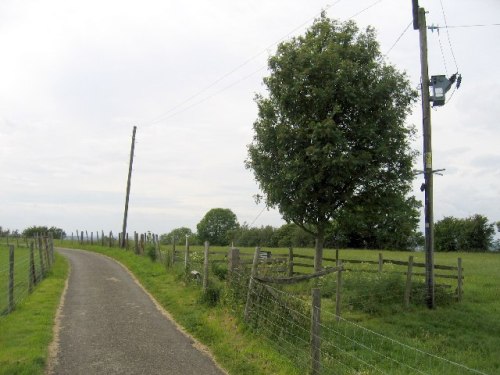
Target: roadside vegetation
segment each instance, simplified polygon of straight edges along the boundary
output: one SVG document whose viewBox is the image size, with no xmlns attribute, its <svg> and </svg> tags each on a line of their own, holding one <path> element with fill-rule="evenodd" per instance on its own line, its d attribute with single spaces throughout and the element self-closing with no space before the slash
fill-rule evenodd
<svg viewBox="0 0 500 375">
<path fill-rule="evenodd" d="M 35 375 L 44 373 L 48 355 L 48 347 L 53 337 L 53 329 L 54 319 L 67 276 L 69 267 L 66 259 L 56 253 L 56 261 L 45 279 L 35 287 L 34 292 L 28 296 L 16 306 L 14 311 L 7 315 L 0 317 L 0 375 Z M 0 251 L 5 252 L 3 246 Z"/>
<path fill-rule="evenodd" d="M 404 308 L 399 297 L 390 300 L 393 278 L 369 279 L 345 278 L 346 307 L 341 316 L 362 326 L 416 348 L 458 363 L 487 374 L 500 373 L 500 303 L 498 291 L 500 276 L 497 271 L 500 266 L 500 255 L 489 253 L 436 253 L 436 264 L 455 265 L 458 256 L 462 257 L 465 277 L 463 301 L 457 302 L 443 294 L 438 301 L 437 310 L 428 310 L 423 303 L 414 303 L 408 308 Z M 110 256 L 122 262 L 173 317 L 188 332 L 209 348 L 221 365 L 231 374 L 297 374 L 302 373 L 287 353 L 244 322 L 241 309 L 242 303 L 234 300 L 234 293 L 226 286 L 227 269 L 223 265 L 211 269 L 210 288 L 203 295 L 200 283 L 186 275 L 183 264 L 173 267 L 167 267 L 144 256 L 138 256 L 129 251 L 113 248 L 75 244 L 67 246 L 84 248 Z M 341 250 L 342 258 L 376 260 L 379 252 L 367 250 Z M 364 293 L 386 297 L 369 299 L 368 309 L 347 303 L 349 296 L 354 302 L 361 287 Z M 333 310 L 334 296 L 328 293 L 329 277 L 321 278 L 319 286 L 324 291 L 322 305 Z M 384 256 L 391 259 L 406 260 L 409 252 L 384 252 Z M 308 294 L 313 285 L 305 284 L 292 292 Z M 201 253 L 201 247 L 193 246 L 190 250 L 194 258 Z M 313 249 L 296 249 L 296 253 L 313 255 Z M 416 262 L 424 261 L 424 253 L 413 253 Z M 287 253 L 287 249 L 272 249 L 273 253 Z M 252 248 L 240 249 L 245 252 L 253 252 Z M 228 250 L 224 248 L 213 248 L 213 250 Z M 406 359 L 403 352 L 401 361 Z M 194 265 L 193 269 L 202 270 Z"/>
</svg>

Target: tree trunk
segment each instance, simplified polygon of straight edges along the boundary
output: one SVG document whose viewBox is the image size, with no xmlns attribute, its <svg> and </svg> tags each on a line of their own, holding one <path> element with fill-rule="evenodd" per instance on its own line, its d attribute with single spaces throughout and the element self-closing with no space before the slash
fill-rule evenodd
<svg viewBox="0 0 500 375">
<path fill-rule="evenodd" d="M 314 268 L 315 272 L 321 271 L 323 269 L 322 265 L 323 253 L 323 248 L 325 239 L 324 236 L 324 231 L 322 230 L 318 230 L 318 233 L 316 239 L 315 247 Z"/>
</svg>

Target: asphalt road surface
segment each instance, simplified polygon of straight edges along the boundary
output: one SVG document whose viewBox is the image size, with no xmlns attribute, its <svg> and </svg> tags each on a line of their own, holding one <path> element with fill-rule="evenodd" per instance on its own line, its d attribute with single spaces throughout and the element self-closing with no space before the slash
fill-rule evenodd
<svg viewBox="0 0 500 375">
<path fill-rule="evenodd" d="M 150 297 L 121 265 L 109 258 L 90 252 L 75 250 L 58 249 L 59 252 L 69 259 L 71 270 L 66 293 L 60 312 L 58 333 L 59 339 L 54 351 L 49 373 L 55 375 L 67 375 L 118 374 L 122 375 L 187 374 L 220 375 L 225 374 L 205 352 L 197 349 L 193 340 L 181 332 L 176 327 L 157 307 Z"/>
</svg>

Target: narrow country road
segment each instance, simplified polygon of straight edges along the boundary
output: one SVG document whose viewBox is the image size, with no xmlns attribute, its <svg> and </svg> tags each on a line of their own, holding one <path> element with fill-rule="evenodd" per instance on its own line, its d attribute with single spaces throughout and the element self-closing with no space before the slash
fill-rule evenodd
<svg viewBox="0 0 500 375">
<path fill-rule="evenodd" d="M 77 250 L 57 249 L 61 254 L 68 258 L 71 268 L 67 291 L 60 312 L 58 335 L 58 344 L 51 362 L 49 373 L 55 375 L 67 375 L 118 374 L 122 375 L 187 374 L 221 375 L 225 374 L 207 354 L 195 348 L 193 340 L 181 332 L 176 327 L 156 306 L 152 300 L 121 265 L 109 258 L 94 253 Z"/>
</svg>

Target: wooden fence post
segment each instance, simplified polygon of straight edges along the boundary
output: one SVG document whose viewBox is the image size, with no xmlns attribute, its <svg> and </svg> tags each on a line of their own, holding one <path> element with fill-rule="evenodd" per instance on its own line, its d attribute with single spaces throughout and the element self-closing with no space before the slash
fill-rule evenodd
<svg viewBox="0 0 500 375">
<path fill-rule="evenodd" d="M 42 242 L 41 238 L 37 233 L 37 239 L 39 256 L 40 260 L 40 267 L 41 273 L 40 280 L 44 278 L 45 274 L 45 266 L 43 257 Z"/>
<path fill-rule="evenodd" d="M 462 297 L 463 290 L 461 289 L 463 288 L 462 281 L 462 259 L 460 256 L 458 259 L 458 270 L 457 277 L 458 275 L 457 286 L 457 297 L 458 301 L 461 301 Z"/>
<path fill-rule="evenodd" d="M 90 242 L 92 246 L 94 244 L 93 237 L 93 232 L 91 232 Z"/>
<path fill-rule="evenodd" d="M 34 258 L 34 243 L 30 241 L 29 247 L 30 251 L 29 260 L 29 275 L 28 273 L 29 281 L 29 293 L 32 293 L 34 285 L 36 284 L 36 278 Z"/>
<path fill-rule="evenodd" d="M 292 247 L 289 247 L 289 252 L 288 269 L 288 276 L 291 277 L 293 276 L 293 270 L 294 266 L 293 261 L 294 258 L 293 249 Z"/>
<path fill-rule="evenodd" d="M 185 245 L 185 250 L 184 265 L 186 270 L 188 269 L 189 261 L 189 238 L 186 234 Z"/>
<path fill-rule="evenodd" d="M 408 263 L 408 267 L 406 280 L 406 284 L 404 296 L 404 304 L 407 309 L 410 305 L 410 299 L 412 284 L 413 263 L 413 256 L 409 256 Z"/>
<path fill-rule="evenodd" d="M 81 240 L 80 238 L 80 244 L 83 244 L 84 243 L 83 238 L 84 238 L 83 235 L 83 231 L 80 232 L 80 236 Z"/>
<path fill-rule="evenodd" d="M 109 247 L 112 247 L 112 235 L 113 237 L 112 231 L 110 231 L 109 236 Z"/>
<path fill-rule="evenodd" d="M 335 308 L 336 320 L 337 322 L 340 321 L 341 307 L 341 300 L 342 280 L 342 269 L 337 270 L 337 278 L 336 299 L 336 310 Z M 342 267 L 342 260 L 341 260 L 337 258 L 337 266 Z"/>
<path fill-rule="evenodd" d="M 105 239 L 104 232 L 105 231 L 101 230 L 101 245 L 104 246 L 105 244 Z"/>
<path fill-rule="evenodd" d="M 172 247 L 172 254 L 171 265 L 173 266 L 175 263 L 176 244 L 176 240 L 175 236 L 173 236 Z"/>
<path fill-rule="evenodd" d="M 321 371 L 321 333 L 320 329 L 321 319 L 321 294 L 319 288 L 313 288 L 311 292 L 312 292 L 311 324 L 311 375 L 319 375 Z"/>
<path fill-rule="evenodd" d="M 10 313 L 14 308 L 14 245 L 9 245 L 9 273 L 8 294 L 8 312 Z"/>
<path fill-rule="evenodd" d="M 204 263 L 203 282 L 203 292 L 207 291 L 208 286 L 209 266 L 209 242 L 205 240 L 204 245 Z"/>
<path fill-rule="evenodd" d="M 233 271 L 239 267 L 240 260 L 239 249 L 235 248 L 231 248 L 229 251 L 229 272 L 230 272 L 229 276 L 232 277 Z"/>
<path fill-rule="evenodd" d="M 378 272 L 381 273 L 382 273 L 383 267 L 383 254 L 381 253 L 379 253 L 378 266 Z"/>
<path fill-rule="evenodd" d="M 140 254 L 143 255 L 144 255 L 145 251 L 145 236 L 144 234 L 140 234 L 139 246 Z"/>
<path fill-rule="evenodd" d="M 251 274 L 248 287 L 246 303 L 245 307 L 244 316 L 245 321 L 248 321 L 251 307 L 252 291 L 252 290 L 254 286 L 254 277 L 257 276 L 258 268 L 258 264 L 260 256 L 260 248 L 256 246 L 252 265 Z M 236 249 L 230 249 L 233 250 L 238 250 Z"/>
<path fill-rule="evenodd" d="M 48 271 L 51 267 L 51 261 L 49 253 L 49 249 L 47 233 L 43 238 L 44 251 L 46 262 L 47 269 Z"/>
<path fill-rule="evenodd" d="M 52 265 L 55 261 L 54 250 L 54 243 L 53 234 L 51 231 L 49 234 L 49 248 L 51 260 Z"/>
<path fill-rule="evenodd" d="M 139 240 L 138 233 L 134 231 L 134 251 L 137 256 L 139 253 Z"/>
</svg>

